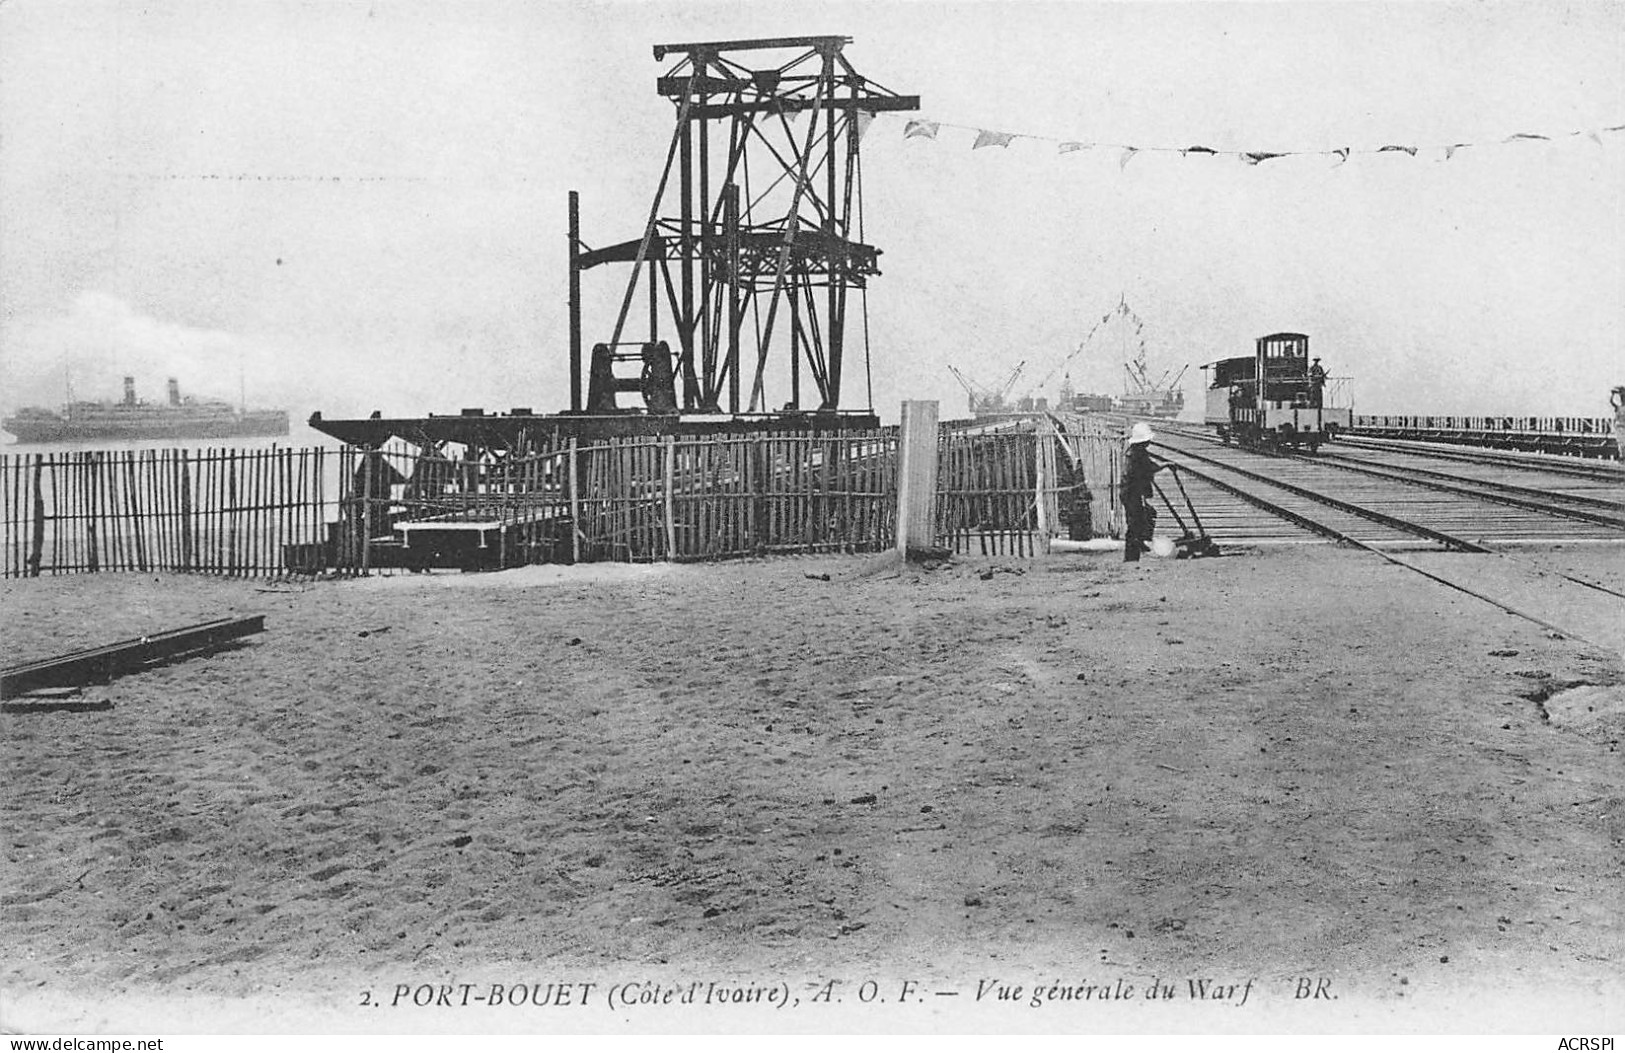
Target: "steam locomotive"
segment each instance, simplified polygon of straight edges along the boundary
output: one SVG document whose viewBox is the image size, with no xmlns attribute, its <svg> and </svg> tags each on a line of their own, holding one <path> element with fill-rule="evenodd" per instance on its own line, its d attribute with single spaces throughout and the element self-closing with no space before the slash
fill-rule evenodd
<svg viewBox="0 0 1625 1053">
<path fill-rule="evenodd" d="M 1219 360 L 1201 367 L 1210 374 L 1203 421 L 1225 442 L 1264 448 L 1306 448 L 1312 453 L 1351 425 L 1352 409 L 1330 405 L 1327 389 L 1329 379 L 1318 358 L 1310 360 L 1307 335 L 1282 332 L 1257 338 L 1254 355 Z"/>
</svg>

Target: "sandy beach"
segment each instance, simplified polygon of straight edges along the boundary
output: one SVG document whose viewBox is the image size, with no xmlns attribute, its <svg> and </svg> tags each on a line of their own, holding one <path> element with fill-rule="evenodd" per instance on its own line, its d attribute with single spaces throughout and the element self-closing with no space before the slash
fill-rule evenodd
<svg viewBox="0 0 1625 1053">
<path fill-rule="evenodd" d="M 407 1030 L 712 1029 L 747 1025 L 753 1010 L 789 1029 L 861 1025 L 989 1029 L 1619 1030 L 1625 997 L 1625 791 L 1621 787 L 1625 673 L 1619 655 L 1565 638 L 1362 553 L 1303 545 L 1125 567 L 1111 555 L 956 560 L 930 571 L 854 557 L 686 565 L 559 567 L 281 585 L 194 577 L 101 575 L 8 582 L 0 593 L 9 663 L 231 614 L 265 614 L 267 631 L 217 654 L 135 674 L 67 700 L 9 702 L 0 717 L 4 762 L 3 1023 L 20 1030 Z M 759 1006 L 603 1009 L 509 1008 L 400 1004 L 400 987 L 551 983 L 686 985 L 760 981 L 804 1002 L 791 1021 Z M 1115 984 L 1140 997 L 1032 1005 L 1032 989 Z M 1573 550 L 1542 556 L 1620 585 L 1617 553 Z M 816 992 L 831 977 L 849 984 L 843 1017 Z M 907 977 L 945 995 L 898 1003 L 896 985 Z M 992 978 L 1026 991 L 1002 1002 L 977 987 Z M 850 997 L 871 976 L 890 1008 Z M 1192 978 L 1209 978 L 1224 997 L 1193 997 Z M 1163 1006 L 1145 999 L 1162 983 L 1178 988 Z"/>
</svg>

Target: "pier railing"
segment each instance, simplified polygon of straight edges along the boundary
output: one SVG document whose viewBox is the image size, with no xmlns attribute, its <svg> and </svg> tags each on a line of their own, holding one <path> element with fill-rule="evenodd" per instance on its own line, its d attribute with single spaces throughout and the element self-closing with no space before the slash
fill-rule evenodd
<svg viewBox="0 0 1625 1053">
<path fill-rule="evenodd" d="M 1355 428 L 1404 428 L 1424 430 L 1515 433 L 1522 432 L 1558 435 L 1612 435 L 1613 422 L 1611 418 L 1563 416 L 1452 416 L 1356 415 L 1353 422 Z"/>
<path fill-rule="evenodd" d="M 1408 439 L 1613 459 L 1620 457 L 1612 419 L 1599 417 L 1538 416 L 1355 415 L 1350 433 L 1375 438 Z"/>
</svg>

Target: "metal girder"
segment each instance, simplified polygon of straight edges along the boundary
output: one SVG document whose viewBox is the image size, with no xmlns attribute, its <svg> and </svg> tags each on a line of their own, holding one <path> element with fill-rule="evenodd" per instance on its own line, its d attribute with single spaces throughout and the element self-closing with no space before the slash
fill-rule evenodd
<svg viewBox="0 0 1625 1053">
<path fill-rule="evenodd" d="M 642 244 L 642 239 L 635 239 L 600 249 L 580 252 L 577 258 L 577 270 L 586 270 L 604 263 L 617 262 L 631 262 L 636 260 Z M 657 236 L 649 240 L 649 248 L 656 257 L 663 256 L 667 248 L 665 240 Z"/>
<path fill-rule="evenodd" d="M 916 96 L 894 96 L 890 97 L 871 97 L 857 103 L 840 99 L 821 101 L 748 102 L 705 104 L 693 108 L 690 113 L 690 120 L 714 119 L 721 117 L 766 113 L 794 114 L 818 110 L 861 111 L 867 113 L 914 111 L 920 109 L 920 98 Z"/>
<path fill-rule="evenodd" d="M 792 237 L 791 265 L 798 273 L 827 275 L 834 274 L 853 279 L 853 285 L 862 286 L 861 279 L 879 274 L 878 262 L 879 250 L 869 245 L 830 237 L 816 228 L 803 228 Z M 777 252 L 786 239 L 783 230 L 773 224 L 757 229 L 739 231 L 739 247 L 742 255 L 759 257 Z M 578 256 L 578 268 L 583 271 L 607 263 L 631 262 L 637 259 L 642 239 L 629 241 L 582 253 Z M 648 259 L 680 261 L 684 259 L 680 236 L 657 236 L 649 241 Z M 713 249 L 711 256 L 718 262 L 723 258 L 722 249 Z M 754 270 L 745 266 L 741 273 L 749 280 Z"/>
<path fill-rule="evenodd" d="M 496 455 L 506 452 L 550 448 L 571 438 L 586 440 L 637 435 L 673 434 L 678 435 L 741 434 L 761 431 L 799 433 L 811 431 L 836 434 L 852 430 L 872 430 L 880 426 L 873 413 L 860 412 L 739 415 L 730 419 L 625 412 L 617 415 L 593 415 L 582 412 L 559 414 L 532 414 L 522 411 L 504 414 L 450 415 L 404 418 L 326 419 L 315 413 L 309 421 L 311 427 L 351 445 L 374 451 L 397 439 L 425 449 L 438 449 L 450 442 Z"/>
<path fill-rule="evenodd" d="M 759 50 L 802 47 L 815 49 L 824 48 L 838 49 L 846 44 L 852 43 L 853 38 L 845 36 L 823 35 L 794 37 L 745 39 L 725 41 L 653 45 L 653 56 L 656 61 L 663 61 L 669 53 L 680 52 L 686 53 Z"/>
<path fill-rule="evenodd" d="M 10 667 L 0 670 L 0 698 L 11 698 L 44 688 L 71 687 L 104 682 L 159 662 L 207 652 L 216 649 L 237 638 L 264 631 L 264 615 L 221 619 Z"/>
<path fill-rule="evenodd" d="M 914 111 L 920 108 L 919 96 L 865 95 L 859 98 L 810 96 L 805 98 L 785 93 L 796 90 L 818 91 L 820 84 L 819 78 L 783 78 L 776 83 L 773 97 L 717 103 L 702 103 L 692 107 L 688 115 L 688 120 L 704 120 L 751 114 L 775 114 L 794 115 L 816 110 L 861 110 L 868 113 Z M 763 83 L 750 79 L 731 79 L 675 76 L 659 78 L 656 85 L 658 94 L 671 98 L 692 94 L 701 96 L 734 94 L 759 90 Z M 865 88 L 868 82 L 862 77 L 835 78 L 836 86 L 852 90 Z"/>
</svg>

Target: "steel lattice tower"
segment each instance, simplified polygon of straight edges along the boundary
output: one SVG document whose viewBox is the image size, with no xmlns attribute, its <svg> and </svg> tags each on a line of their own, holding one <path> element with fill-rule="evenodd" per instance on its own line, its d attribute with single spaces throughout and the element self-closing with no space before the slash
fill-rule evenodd
<svg viewBox="0 0 1625 1053">
<path fill-rule="evenodd" d="M 571 410 L 581 410 L 580 273 L 606 263 L 631 263 L 631 272 L 611 334 L 595 348 L 588 411 L 614 410 L 614 391 L 642 391 L 649 412 L 741 413 L 769 412 L 783 395 L 769 395 L 770 386 L 788 383 L 788 411 L 834 411 L 840 408 L 850 295 L 878 273 L 878 249 L 862 242 L 862 222 L 860 144 L 867 122 L 878 112 L 918 110 L 919 97 L 895 95 L 860 75 L 843 53 L 848 37 L 816 36 L 654 46 L 654 60 L 675 62 L 657 79 L 657 92 L 674 103 L 677 124 L 641 238 L 590 251 L 580 241 L 577 196 L 571 193 Z M 647 299 L 647 338 L 628 339 L 628 319 L 640 295 Z M 642 382 L 613 379 L 611 363 L 642 362 Z M 681 395 L 663 396 L 649 370 L 672 378 Z"/>
</svg>

